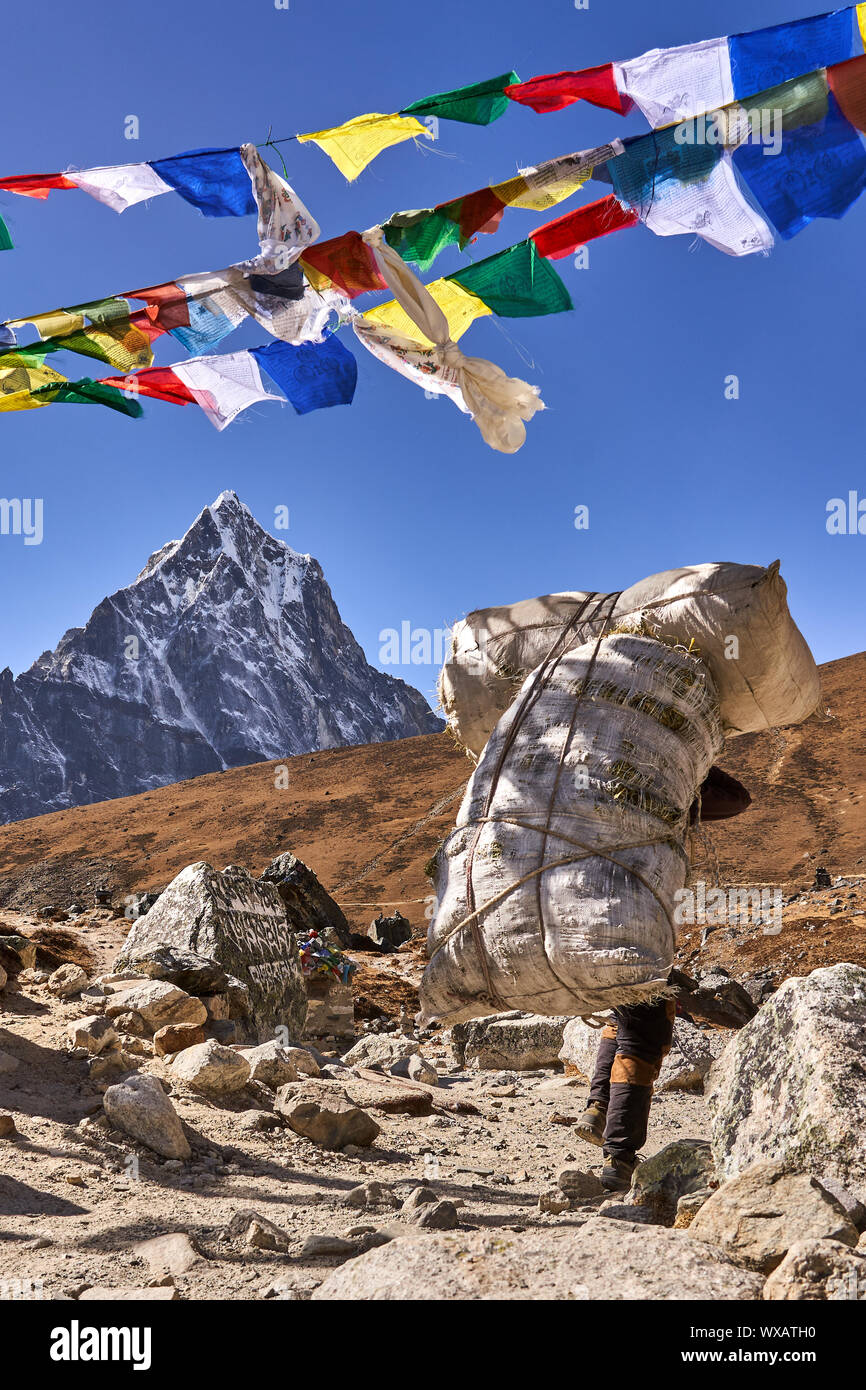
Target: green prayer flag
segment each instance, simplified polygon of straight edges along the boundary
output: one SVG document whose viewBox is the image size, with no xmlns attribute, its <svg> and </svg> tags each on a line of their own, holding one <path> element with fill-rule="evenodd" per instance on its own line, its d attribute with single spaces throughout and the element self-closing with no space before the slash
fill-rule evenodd
<svg viewBox="0 0 866 1390">
<path fill-rule="evenodd" d="M 6 250 L 13 249 L 13 244 L 10 233 L 2 217 L 0 217 L 0 250 Z"/>
<path fill-rule="evenodd" d="M 457 282 L 465 289 L 479 298 L 497 315 L 507 317 L 526 317 L 544 315 L 570 310 L 574 307 L 566 286 L 550 262 L 539 255 L 533 241 L 526 240 L 446 277 Z"/>
<path fill-rule="evenodd" d="M 51 403 L 100 404 L 133 418 L 140 418 L 143 414 L 143 409 L 138 399 L 132 396 L 128 397 L 119 389 L 85 378 L 78 381 L 42 387 L 33 392 L 33 396 L 47 396 Z"/>
<path fill-rule="evenodd" d="M 488 125 L 500 117 L 511 103 L 503 88 L 520 81 L 517 74 L 512 71 L 483 82 L 426 97 L 402 109 L 400 114 L 417 116 L 428 115 L 478 125 Z"/>
<path fill-rule="evenodd" d="M 460 226 L 441 209 L 428 209 L 417 212 L 396 214 L 384 225 L 385 240 L 404 260 L 413 262 L 423 271 L 427 271 L 438 255 L 446 246 L 459 243 L 461 237 Z"/>
</svg>

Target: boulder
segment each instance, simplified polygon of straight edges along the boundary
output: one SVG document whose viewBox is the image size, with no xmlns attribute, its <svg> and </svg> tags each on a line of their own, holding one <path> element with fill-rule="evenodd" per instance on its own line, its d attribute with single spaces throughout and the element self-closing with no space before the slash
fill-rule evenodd
<svg viewBox="0 0 866 1390">
<path fill-rule="evenodd" d="M 50 976 L 46 984 L 48 992 L 61 999 L 70 998 L 79 994 L 87 986 L 88 978 L 86 972 L 77 965 L 70 963 L 66 963 L 57 968 Z"/>
<path fill-rule="evenodd" d="M 689 1090 L 700 1089 L 712 1066 L 722 1038 L 699 1029 L 687 1020 L 678 1018 L 675 1022 L 671 1049 L 665 1058 L 655 1088 L 659 1091 Z M 602 1031 L 584 1022 L 582 1018 L 572 1018 L 566 1025 L 559 1057 L 570 1074 L 589 1082 L 592 1077 Z"/>
<path fill-rule="evenodd" d="M 678 970 L 672 971 L 668 981 L 676 987 L 676 998 L 691 1017 L 724 1029 L 739 1029 L 753 1017 L 757 1009 L 757 1003 L 747 986 L 738 982 L 721 969 L 715 969 L 704 974 L 699 981 Z"/>
<path fill-rule="evenodd" d="M 320 883 L 315 873 L 293 854 L 284 853 L 272 861 L 261 876 L 260 882 L 273 884 L 278 890 L 289 925 L 293 931 L 301 933 L 314 929 L 320 932 L 331 931 L 344 948 L 350 945 L 351 928 L 341 909 Z"/>
<path fill-rule="evenodd" d="M 456 1024 L 450 1030 L 451 1047 L 456 1064 L 461 1067 L 482 1069 L 524 1071 L 556 1066 L 563 1043 L 563 1033 L 569 1021 L 566 1017 L 536 1015 L 514 1011 L 505 1014 L 493 1015 Z"/>
<path fill-rule="evenodd" d="M 688 1139 L 672 1142 L 636 1168 L 631 1189 L 626 1200 L 635 1206 L 648 1210 L 654 1221 L 661 1225 L 672 1226 L 676 1219 L 681 1199 L 695 1193 L 702 1193 L 717 1182 L 714 1161 L 709 1143 L 702 1140 Z"/>
<path fill-rule="evenodd" d="M 387 946 L 395 950 L 412 939 L 412 929 L 408 920 L 398 911 L 387 917 L 380 913 L 371 923 L 366 934 L 379 947 Z"/>
<path fill-rule="evenodd" d="M 781 1263 L 792 1244 L 803 1239 L 835 1240 L 852 1247 L 857 1245 L 858 1233 L 839 1202 L 815 1178 L 803 1173 L 792 1173 L 779 1163 L 761 1163 L 753 1166 L 721 1186 L 703 1205 L 691 1223 L 686 1234 L 694 1239 L 711 1243 L 725 1250 L 739 1263 L 748 1268 L 768 1274 Z"/>
<path fill-rule="evenodd" d="M 191 1158 L 191 1150 L 173 1106 L 157 1078 L 149 1075 L 133 1075 L 106 1090 L 103 1099 L 105 1112 L 112 1124 L 165 1158 L 185 1160 Z"/>
<path fill-rule="evenodd" d="M 107 1017 L 114 1018 L 127 1013 L 137 1014 L 143 1021 L 149 1031 L 154 1032 L 165 1026 L 187 1023 L 195 1025 L 205 1023 L 206 1011 L 200 1000 L 167 981 L 147 981 L 112 995 L 106 1003 L 105 1013 Z"/>
<path fill-rule="evenodd" d="M 415 1041 L 402 1035 L 388 1034 L 369 1034 L 361 1039 L 344 1054 L 342 1060 L 346 1066 L 360 1066 L 372 1069 L 385 1071 L 395 1064 L 405 1060 L 420 1052 L 420 1045 Z"/>
<path fill-rule="evenodd" d="M 213 960 L 248 989 L 252 1030 L 261 1042 L 273 1037 L 277 1028 L 286 1028 L 290 1036 L 302 1037 L 306 1016 L 306 996 L 293 934 L 287 927 L 285 909 L 275 882 L 257 881 L 243 870 L 219 873 L 203 861 L 188 866 L 172 881 L 146 916 L 136 920 L 114 968 L 125 969 L 152 947 L 167 945 Z"/>
<path fill-rule="evenodd" d="M 750 1023 L 733 1038 L 707 1077 L 706 1097 L 711 1117 L 711 1136 L 717 1166 L 722 1177 L 733 1177 L 763 1159 L 783 1160 L 789 1167 L 836 1178 L 861 1199 L 866 1191 L 866 969 L 850 964 L 840 964 L 786 980 Z"/>
<path fill-rule="evenodd" d="M 763 1299 L 773 1301 L 801 1301 L 862 1300 L 866 1297 L 866 1254 L 853 1251 L 846 1244 L 830 1239 L 805 1239 L 794 1242 L 782 1261 L 766 1280 L 763 1291 Z"/>
<path fill-rule="evenodd" d="M 203 1026 L 199 1024 L 179 1024 L 164 1026 L 156 1031 L 153 1036 L 154 1054 L 160 1056 L 170 1056 L 187 1048 L 199 1045 L 206 1041 L 206 1034 Z"/>
<path fill-rule="evenodd" d="M 72 1047 L 83 1049 L 92 1055 L 96 1055 L 109 1045 L 117 1041 L 117 1033 L 110 1019 L 102 1015 L 90 1015 L 68 1024 L 67 1035 Z"/>
<path fill-rule="evenodd" d="M 228 987 L 229 975 L 216 961 L 187 950 L 162 942 L 129 953 L 126 958 L 128 968 L 136 973 L 151 979 L 166 981 L 193 995 L 204 995 L 224 992 Z"/>
<path fill-rule="evenodd" d="M 639 1227 L 623 1222 L 589 1220 L 577 1228 L 573 1224 L 538 1227 L 521 1233 L 480 1231 L 451 1235 L 414 1231 L 366 1254 L 330 1274 L 312 1295 L 313 1301 L 438 1301 L 693 1300 L 698 1290 L 702 1299 L 716 1301 L 760 1299 L 762 1277 L 740 1269 L 722 1252 L 689 1240 L 687 1234 L 656 1227 Z"/>
<path fill-rule="evenodd" d="M 172 1064 L 172 1078 L 183 1082 L 191 1089 L 211 1097 L 217 1097 L 234 1093 L 244 1088 L 250 1079 L 250 1065 L 242 1054 L 224 1046 L 213 1039 L 175 1053 Z"/>
<path fill-rule="evenodd" d="M 339 1150 L 350 1144 L 362 1148 L 370 1147 L 380 1131 L 380 1126 L 369 1114 L 351 1101 L 341 1086 L 333 1082 L 310 1081 L 284 1086 L 277 1093 L 275 1108 L 285 1119 L 294 1132 L 312 1140 L 327 1149 Z"/>
<path fill-rule="evenodd" d="M 289 1049 L 282 1047 L 275 1039 L 253 1048 L 244 1049 L 241 1054 L 249 1064 L 251 1081 L 256 1081 L 275 1091 L 285 1084 L 298 1080 L 300 1073 L 293 1054 L 301 1049 Z"/>
</svg>

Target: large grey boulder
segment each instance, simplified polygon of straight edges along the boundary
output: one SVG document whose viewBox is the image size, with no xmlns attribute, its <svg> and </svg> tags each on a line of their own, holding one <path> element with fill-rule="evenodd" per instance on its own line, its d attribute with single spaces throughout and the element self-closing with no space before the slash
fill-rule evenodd
<svg viewBox="0 0 866 1390">
<path fill-rule="evenodd" d="M 788 1167 L 836 1178 L 861 1199 L 866 1189 L 866 970 L 850 963 L 817 970 L 805 978 L 788 978 L 746 1027 L 734 1037 L 707 1077 L 706 1097 L 711 1117 L 713 1149 L 721 1176 L 732 1177 L 765 1158 L 784 1162 Z"/>
<path fill-rule="evenodd" d="M 752 1300 L 760 1298 L 763 1279 L 736 1266 L 724 1253 L 689 1240 L 685 1233 L 594 1218 L 579 1226 L 537 1228 L 521 1233 L 479 1231 L 450 1235 L 414 1231 L 362 1256 L 330 1274 L 312 1295 L 314 1301 L 351 1301 L 630 1300 Z"/>
<path fill-rule="evenodd" d="M 103 1097 L 105 1113 L 112 1124 L 162 1156 L 171 1159 L 187 1159 L 191 1157 L 191 1150 L 173 1106 L 157 1078 L 149 1075 L 133 1075 L 106 1090 Z"/>
<path fill-rule="evenodd" d="M 168 945 L 215 961 L 231 976 L 242 982 L 249 990 L 252 1030 L 261 1042 L 273 1037 L 277 1028 L 285 1028 L 293 1039 L 302 1036 L 306 1015 L 306 996 L 294 936 L 286 920 L 284 905 L 275 883 L 257 881 L 240 868 L 220 873 L 202 861 L 188 866 L 172 881 L 149 912 L 135 923 L 114 966 L 117 971 L 129 968 L 152 947 Z"/>
<path fill-rule="evenodd" d="M 690 1090 L 700 1089 L 713 1064 L 714 1059 L 730 1038 L 728 1034 L 716 1034 L 701 1030 L 687 1020 L 678 1018 L 675 1022 L 671 1049 L 665 1058 L 655 1088 L 659 1091 Z M 584 1022 L 582 1018 L 569 1019 L 564 1032 L 559 1058 L 571 1072 L 589 1082 L 592 1078 L 602 1031 Z"/>
<path fill-rule="evenodd" d="M 523 1071 L 557 1066 L 565 1028 L 569 1021 L 566 1017 L 537 1015 L 515 1011 L 455 1024 L 450 1031 L 451 1048 L 456 1064 L 468 1068 Z"/>
<path fill-rule="evenodd" d="M 688 1227 L 688 1234 L 698 1240 L 709 1242 L 725 1250 L 739 1263 L 766 1274 L 778 1266 L 794 1242 L 808 1238 L 835 1240 L 853 1248 L 857 1245 L 858 1233 L 839 1202 L 815 1178 L 803 1173 L 792 1173 L 778 1163 L 757 1164 L 724 1184 L 709 1197 Z"/>
<path fill-rule="evenodd" d="M 314 929 L 322 933 L 332 931 L 342 946 L 350 945 L 351 928 L 341 909 L 319 881 L 315 873 L 292 853 L 284 853 L 273 860 L 263 872 L 260 881 L 275 885 L 282 900 L 287 918 L 293 930 L 300 933 Z"/>
</svg>

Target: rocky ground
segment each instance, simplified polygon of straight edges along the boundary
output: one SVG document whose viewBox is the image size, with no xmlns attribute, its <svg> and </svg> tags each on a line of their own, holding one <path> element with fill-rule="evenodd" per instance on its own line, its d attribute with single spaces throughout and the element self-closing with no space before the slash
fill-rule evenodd
<svg viewBox="0 0 866 1390">
<path fill-rule="evenodd" d="M 250 1132 L 251 1109 L 270 1124 L 274 1100 L 257 1087 L 216 1103 L 174 1082 L 166 1059 L 145 1058 L 138 1074 L 158 1075 L 169 1088 L 194 1150 L 191 1161 L 165 1160 L 107 1125 L 102 1112 L 103 1083 L 90 1077 L 90 1060 L 69 1050 L 68 1025 L 93 1011 L 81 998 L 57 999 L 26 973 L 4 991 L 0 1052 L 19 1065 L 0 1060 L 0 1107 L 13 1116 L 17 1137 L 1 1140 L 0 1282 L 35 1281 L 49 1298 L 77 1297 L 86 1286 L 142 1287 L 160 1276 L 134 1248 L 157 1236 L 182 1231 L 198 1251 L 190 1268 L 172 1277 L 181 1297 L 200 1299 L 308 1296 L 347 1255 L 303 1254 L 305 1243 L 317 1236 L 352 1242 L 382 1228 L 416 1229 L 399 1205 L 422 1184 L 456 1205 L 456 1232 L 511 1233 L 558 1228 L 573 1217 L 539 1211 L 538 1202 L 564 1165 L 600 1173 L 601 1151 L 576 1139 L 566 1120 L 582 1110 L 587 1087 L 554 1064 L 528 1072 L 479 1071 L 455 1065 L 445 1038 L 433 1034 L 421 1040 L 420 1052 L 439 1072 L 440 1084 L 419 1095 L 420 1114 L 374 1113 L 381 1130 L 373 1148 L 350 1154 L 328 1150 L 296 1134 L 277 1118 L 277 1128 Z M 706 1138 L 708 1117 L 697 1093 L 669 1092 L 657 1096 L 647 1154 L 679 1138 Z M 362 957 L 361 989 L 395 1017 L 417 974 L 416 952 L 405 949 L 394 956 Z M 69 932 L 92 978 L 105 974 L 126 935 L 127 924 L 99 911 Z M 248 1247 L 244 1236 L 227 1235 L 231 1220 L 248 1208 L 279 1227 L 287 1243 L 286 1252 Z M 3 927 L 35 935 L 52 932 L 25 914 L 4 914 Z M 382 1184 L 383 1196 L 368 1208 L 350 1193 L 370 1181 Z"/>
<path fill-rule="evenodd" d="M 106 908 L 57 926 L 25 914 L 4 913 L 1 929 L 41 943 L 0 996 L 0 1290 L 6 1298 L 36 1292 L 52 1300 L 125 1296 L 164 1299 L 596 1298 L 621 1297 L 738 1299 L 864 1296 L 866 1256 L 854 1249 L 866 1220 L 855 1182 L 838 1184 L 820 1153 L 792 1190 L 760 1125 L 742 1124 L 750 1184 L 736 1202 L 737 1163 L 723 1182 L 709 1149 L 712 1115 L 701 1087 L 711 1060 L 724 1052 L 717 1092 L 743 1092 L 742 1069 L 758 1076 L 779 1045 L 726 1062 L 748 1034 L 685 1025 L 661 1083 L 655 1099 L 645 1157 L 632 1193 L 610 1200 L 599 1190 L 601 1151 L 577 1139 L 570 1122 L 583 1110 L 593 1038 L 581 1023 L 569 1024 L 559 1060 L 563 1021 L 483 1025 L 479 1034 L 414 1033 L 407 1017 L 424 952 L 416 939 L 389 956 L 359 955 L 358 995 L 377 1004 L 358 1025 L 361 1045 L 304 1044 L 306 1062 L 271 1060 L 244 1082 L 253 1053 L 210 1043 L 184 1049 L 171 1062 L 115 1003 L 133 982 L 111 979 L 111 967 L 129 927 Z M 158 1078 L 182 1126 L 183 1156 L 165 1157 L 124 1129 L 115 1096 L 131 1078 Z M 866 973 L 853 967 L 852 985 L 831 971 L 809 1007 L 866 1018 Z M 244 1077 L 203 1094 L 195 1076 L 201 1049 L 216 1048 L 219 1072 L 241 1064 Z M 781 1007 L 797 980 L 774 994 L 771 980 L 755 975 L 755 992 L 768 1000 L 758 1019 Z M 773 1236 L 741 1250 L 744 1205 Z M 785 1074 L 814 1074 L 812 1037 L 788 1061 Z M 860 1132 L 849 1172 L 866 1173 Z M 69 1029 L 77 1024 L 97 1040 L 76 1048 Z M 100 1052 L 100 1031 L 113 1025 L 120 1040 Z M 191 1029 L 199 1001 L 182 994 Z M 849 1122 L 866 1114 L 862 1088 Z M 787 1033 L 802 1034 L 801 1007 Z M 326 1147 L 351 1133 L 361 1142 Z"/>
</svg>

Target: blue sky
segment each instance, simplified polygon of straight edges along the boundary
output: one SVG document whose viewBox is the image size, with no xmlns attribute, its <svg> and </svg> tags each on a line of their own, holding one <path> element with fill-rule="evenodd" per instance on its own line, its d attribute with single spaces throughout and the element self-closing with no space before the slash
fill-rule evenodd
<svg viewBox="0 0 866 1390">
<path fill-rule="evenodd" d="M 44 498 L 45 536 L 37 547 L 0 535 L 0 662 L 18 674 L 106 595 L 131 580 L 152 551 L 181 532 L 222 489 L 233 488 L 267 527 L 281 504 L 291 508 L 290 544 L 319 558 L 344 617 L 375 664 L 383 628 L 440 628 L 472 608 L 564 589 L 614 590 L 667 567 L 719 559 L 765 564 L 780 556 L 793 612 L 820 661 L 862 649 L 866 537 L 826 534 L 827 499 L 866 489 L 863 440 L 866 200 L 841 220 L 816 223 L 767 257 L 731 259 L 686 237 L 660 239 L 641 226 L 592 246 L 588 270 L 557 262 L 575 302 L 575 312 L 547 318 L 479 321 L 461 346 L 540 386 L 548 409 L 530 424 L 525 448 L 512 458 L 491 451 L 448 400 L 434 400 L 362 352 L 355 404 L 299 418 L 289 408 L 262 404 L 219 435 L 199 410 L 149 401 L 139 422 L 96 408 L 56 407 L 0 417 L 0 495 Z M 368 111 L 392 111 L 424 95 L 515 68 L 521 79 L 801 17 L 819 10 L 816 0 L 729 0 L 723 7 L 698 0 L 593 0 L 581 11 L 569 0 L 444 0 L 414 8 L 399 0 L 292 0 L 286 12 L 267 0 L 152 0 L 144 7 L 90 0 L 84 11 L 46 0 L 37 12 L 14 6 L 4 18 L 4 90 L 0 167 L 8 175 L 131 161 L 315 130 Z M 256 252 L 254 218 L 206 220 L 173 194 L 118 215 L 72 190 L 39 202 L 0 193 L 16 250 L 0 254 L 1 318 L 22 316 L 229 264 Z M 282 145 L 291 181 L 330 237 L 504 179 L 521 166 L 647 128 L 638 113 L 626 119 L 581 104 L 545 117 L 516 106 L 488 129 L 443 122 L 435 154 L 407 145 L 386 152 L 351 186 L 315 146 Z M 524 238 L 545 216 L 510 209 L 497 233 L 467 249 L 474 260 Z M 436 672 L 432 667 L 387 667 L 432 696 Z M 264 339 L 254 324 L 223 341 L 225 352 Z M 457 268 L 466 259 L 454 247 L 441 255 L 428 279 Z M 52 363 L 70 375 L 88 375 L 90 361 L 63 354 Z M 184 358 L 181 346 L 167 337 L 157 343 L 157 363 Z M 593 183 L 561 212 L 610 191 Z M 740 400 L 725 400 L 724 378 L 740 377 Z M 572 524 L 579 503 L 591 509 L 588 531 Z M 128 115 L 140 118 L 139 141 L 123 138 Z"/>
</svg>

